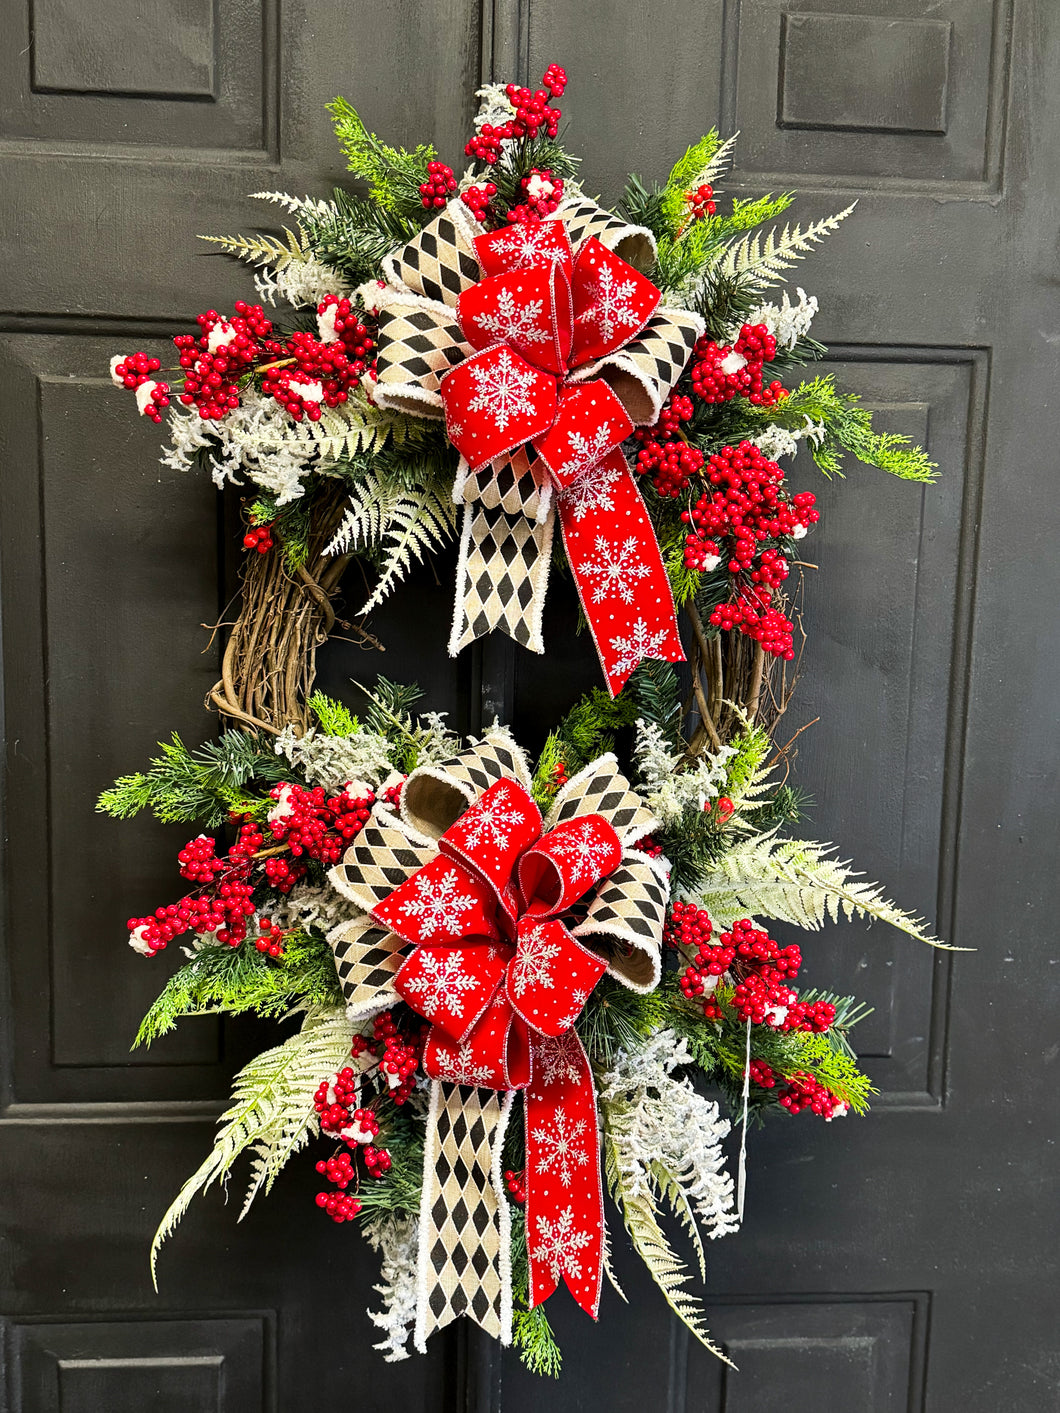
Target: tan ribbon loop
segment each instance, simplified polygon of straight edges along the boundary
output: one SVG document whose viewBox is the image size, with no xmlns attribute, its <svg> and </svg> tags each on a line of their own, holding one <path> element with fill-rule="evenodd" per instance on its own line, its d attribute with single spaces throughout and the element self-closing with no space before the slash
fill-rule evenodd
<svg viewBox="0 0 1060 1413">
<path fill-rule="evenodd" d="M 619 769 L 614 754 L 609 753 L 596 759 L 573 777 L 558 793 L 544 821 L 545 830 L 553 828 L 558 824 L 585 814 L 599 813 L 613 828 L 624 846 L 634 844 L 658 825 L 658 820 L 642 802 Z"/>
<path fill-rule="evenodd" d="M 327 939 L 333 950 L 338 974 L 346 1005 L 347 1016 L 352 1021 L 368 1016 L 393 1004 L 399 998 L 393 984 L 396 975 L 402 964 L 405 944 L 395 934 L 387 932 L 365 914 L 340 924 L 329 933 Z"/>
<path fill-rule="evenodd" d="M 430 861 L 436 852 L 427 840 L 419 841 L 412 839 L 396 818 L 387 811 L 377 808 L 345 854 L 342 861 L 328 873 L 329 880 L 338 892 L 367 913 L 413 873 Z"/>
<path fill-rule="evenodd" d="M 390 284 L 455 309 L 457 299 L 464 288 L 479 281 L 480 269 L 472 243 L 476 229 L 462 201 L 456 199 L 437 215 L 412 239 L 388 254 L 382 261 L 383 273 Z"/>
<path fill-rule="evenodd" d="M 600 377 L 611 386 L 633 421 L 638 424 L 653 424 L 691 355 L 695 344 L 705 328 L 704 320 L 690 310 L 660 308 L 637 337 L 617 351 L 578 370 L 575 377 L 578 382 Z"/>
<path fill-rule="evenodd" d="M 668 896 L 668 885 L 659 868 L 644 854 L 626 849 L 618 867 L 598 885 L 591 897 L 584 920 L 572 929 L 572 934 L 608 958 L 608 972 L 631 990 L 644 994 L 657 987 L 661 972 L 661 951 Z"/>
<path fill-rule="evenodd" d="M 530 771 L 524 754 L 505 727 L 495 727 L 487 732 L 482 740 L 438 764 L 418 768 L 410 773 L 401 795 L 401 817 L 405 824 L 433 840 L 439 838 L 484 791 L 501 779 L 517 780 L 528 791 L 532 782 Z"/>
<path fill-rule="evenodd" d="M 452 311 L 443 304 L 401 291 L 390 290 L 380 297 L 378 317 L 379 332 L 373 400 L 379 407 L 390 408 L 412 416 L 439 417 L 443 415 L 439 386 L 442 376 L 463 361 L 471 352 Z"/>
<path fill-rule="evenodd" d="M 620 217 L 604 209 L 589 197 L 577 195 L 562 203 L 555 213 L 565 224 L 572 247 L 576 250 L 584 240 L 594 237 L 641 273 L 647 274 L 655 264 L 657 252 L 655 237 L 648 228 L 627 223 Z"/>
</svg>

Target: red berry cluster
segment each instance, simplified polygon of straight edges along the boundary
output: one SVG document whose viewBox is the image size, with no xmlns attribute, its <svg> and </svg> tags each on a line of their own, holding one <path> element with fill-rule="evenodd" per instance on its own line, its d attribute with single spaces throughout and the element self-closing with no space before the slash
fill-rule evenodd
<svg viewBox="0 0 1060 1413">
<path fill-rule="evenodd" d="M 675 394 L 668 399 L 654 425 L 637 429 L 632 435 L 642 445 L 637 457 L 636 468 L 639 474 L 650 475 L 656 491 L 663 497 L 677 498 L 687 489 L 693 478 L 699 475 L 704 465 L 704 454 L 700 449 L 690 444 L 680 431 L 680 423 L 691 419 L 694 410 L 692 400 L 687 395 Z"/>
<path fill-rule="evenodd" d="M 632 847 L 647 856 L 653 858 L 657 858 L 662 856 L 663 850 L 662 846 L 651 834 L 647 834 L 637 841 L 633 843 Z"/>
<path fill-rule="evenodd" d="M 320 785 L 309 790 L 297 783 L 280 783 L 270 791 L 270 797 L 278 803 L 268 817 L 268 824 L 274 838 L 287 844 L 296 860 L 304 855 L 328 865 L 338 863 L 349 842 L 358 834 L 368 819 L 376 798 L 373 791 L 364 796 L 354 796 L 347 785 L 339 794 L 329 797 Z"/>
<path fill-rule="evenodd" d="M 843 1116 L 848 1112 L 849 1106 L 830 1091 L 819 1080 L 808 1074 L 798 1074 L 791 1077 L 785 1087 L 778 1096 L 778 1102 L 792 1114 L 796 1114 L 807 1108 L 827 1121 Z"/>
<path fill-rule="evenodd" d="M 152 916 L 129 919 L 128 925 L 133 945 L 150 956 L 163 949 L 175 938 L 191 931 L 200 934 L 215 933 L 218 942 L 237 947 L 247 936 L 248 920 L 255 912 L 252 896 L 254 888 L 249 879 L 252 858 L 262 846 L 263 836 L 254 821 L 243 820 L 237 840 L 224 861 L 214 858 L 214 842 L 201 836 L 189 842 L 178 854 L 181 875 L 212 888 L 210 893 L 189 897 L 157 909 Z"/>
<path fill-rule="evenodd" d="M 112 376 L 113 380 L 133 392 L 144 387 L 144 394 L 137 398 L 141 414 L 160 424 L 162 410 L 169 405 L 169 384 L 154 379 L 153 374 L 161 369 L 160 359 L 139 351 L 113 363 Z"/>
<path fill-rule="evenodd" d="M 510 1170 L 505 1170 L 504 1177 L 507 1188 L 513 1200 L 520 1204 L 525 1204 L 527 1196 L 526 1173 L 525 1169 L 520 1171 Z"/>
<path fill-rule="evenodd" d="M 733 346 L 721 345 L 702 336 L 695 345 L 690 376 L 693 388 L 697 395 L 708 404 L 727 402 L 738 396 L 745 397 L 754 404 L 768 407 L 787 396 L 787 391 L 778 380 L 763 387 L 763 365 L 775 358 L 776 340 L 764 324 L 752 325 L 744 324 Z"/>
<path fill-rule="evenodd" d="M 427 163 L 428 180 L 419 186 L 422 207 L 427 209 L 445 207 L 451 193 L 457 190 L 457 184 L 452 167 L 438 161 L 431 161 Z"/>
<path fill-rule="evenodd" d="M 764 541 L 796 537 L 796 531 L 818 521 L 813 493 L 802 493 L 788 500 L 783 489 L 784 472 L 778 464 L 770 460 L 752 443 L 745 441 L 735 446 L 726 446 L 710 457 L 705 478 L 708 486 L 690 510 L 682 512 L 682 521 L 693 527 L 686 539 L 686 549 L 694 549 L 697 541 L 728 540 L 728 568 L 731 575 L 750 570 Z M 776 554 L 770 561 L 778 583 L 786 576 L 787 564 Z"/>
<path fill-rule="evenodd" d="M 422 1056 L 423 1046 L 429 1026 L 422 1026 L 417 1036 L 411 1040 L 401 1035 L 396 1026 L 391 1012 L 385 1010 L 374 1020 L 374 1044 L 383 1046 L 383 1052 L 379 1062 L 379 1069 L 388 1086 L 391 1100 L 399 1106 L 404 1104 L 414 1089 L 416 1071 Z"/>
<path fill-rule="evenodd" d="M 249 550 L 255 550 L 261 554 L 265 554 L 274 547 L 274 541 L 271 534 L 271 523 L 266 525 L 252 526 L 243 537 L 243 546 Z"/>
<path fill-rule="evenodd" d="M 568 783 L 570 778 L 564 760 L 556 761 L 556 763 L 553 768 L 553 775 L 552 784 L 554 789 L 558 791 Z"/>
<path fill-rule="evenodd" d="M 703 183 L 694 191 L 687 191 L 684 196 L 689 208 L 690 218 L 694 221 L 703 219 L 709 215 L 714 215 L 716 211 L 713 188 L 709 183 Z"/>
<path fill-rule="evenodd" d="M 774 1088 L 776 1083 L 776 1074 L 768 1063 L 758 1059 L 752 1059 L 749 1066 L 749 1074 L 752 1082 L 764 1088 Z"/>
<path fill-rule="evenodd" d="M 305 876 L 307 865 L 301 862 L 291 862 L 281 857 L 271 857 L 264 860 L 264 869 L 268 884 L 281 894 L 289 894 L 293 887 Z"/>
<path fill-rule="evenodd" d="M 789 661 L 794 659 L 794 624 L 782 611 L 772 606 L 770 590 L 757 586 L 743 586 L 738 590 L 735 600 L 718 606 L 710 616 L 710 623 L 724 631 L 736 629 L 760 644 L 765 653 Z"/>
<path fill-rule="evenodd" d="M 508 221 L 514 223 L 540 220 L 554 213 L 562 202 L 564 187 L 563 179 L 553 178 L 551 169 L 541 170 L 534 168 L 530 173 L 522 178 L 520 184 L 525 200 L 508 211 Z"/>
<path fill-rule="evenodd" d="M 283 351 L 282 343 L 269 337 L 273 327 L 260 305 L 251 306 L 244 301 L 237 301 L 233 318 L 226 320 L 215 309 L 196 316 L 201 332 L 198 338 L 191 334 L 174 336 L 173 342 L 179 353 L 179 363 L 185 374 L 180 400 L 184 405 L 193 406 L 204 419 L 219 420 L 240 404 L 238 382 L 247 371 L 264 357 L 280 357 Z"/>
<path fill-rule="evenodd" d="M 364 326 L 357 321 L 343 329 L 343 338 L 325 343 L 304 329 L 292 332 L 282 350 L 282 357 L 263 371 L 262 391 L 265 396 L 272 397 L 298 422 L 305 415 L 312 421 L 319 421 L 323 406 L 333 408 L 347 401 L 349 389 L 358 383 L 366 370 L 374 343 Z"/>
<path fill-rule="evenodd" d="M 497 189 L 494 183 L 488 182 L 480 186 L 474 184 L 461 193 L 461 199 L 478 223 L 484 224 L 488 221 L 490 202 L 496 194 Z"/>
<path fill-rule="evenodd" d="M 690 971 L 716 976 L 732 970 L 739 978 L 728 1003 L 738 1020 L 784 1032 L 799 1031 L 824 1032 L 834 1023 L 835 1007 L 827 1001 L 803 1002 L 798 999 L 798 993 L 786 983 L 797 975 L 802 960 L 800 948 L 794 943 L 783 948 L 747 918 L 734 922 L 731 931 L 721 933 L 715 946 L 702 945 Z M 700 976 L 686 974 L 681 983 L 686 995 L 700 995 L 704 989 Z M 712 994 L 704 1005 L 704 1014 L 711 1019 L 722 1019 L 723 1011 Z"/>
<path fill-rule="evenodd" d="M 259 935 L 254 940 L 255 948 L 260 952 L 265 953 L 277 960 L 282 958 L 284 954 L 283 939 L 285 934 L 279 926 L 266 917 L 258 918 Z"/>
<path fill-rule="evenodd" d="M 528 137 L 534 140 L 542 130 L 551 138 L 556 138 L 561 111 L 550 106 L 551 99 L 562 96 L 567 80 L 565 71 L 557 64 L 550 64 L 542 79 L 544 87 L 535 91 L 511 83 L 506 86 L 505 93 L 515 111 L 512 119 L 500 125 L 485 124 L 466 145 L 464 154 L 491 165 L 499 159 L 504 142 Z"/>
<path fill-rule="evenodd" d="M 715 822 L 720 825 L 725 824 L 732 816 L 735 811 L 735 806 L 732 800 L 726 796 L 719 796 L 716 802 L 708 799 L 703 806 L 705 813 L 713 813 Z"/>
<path fill-rule="evenodd" d="M 224 861 L 215 857 L 216 840 L 204 834 L 188 842 L 178 854 L 179 871 L 181 876 L 191 881 L 206 884 L 212 883 L 215 875 L 225 867 Z"/>
<path fill-rule="evenodd" d="M 406 777 L 403 776 L 397 783 L 386 788 L 383 793 L 383 801 L 395 809 L 399 808 L 402 791 Z"/>
</svg>

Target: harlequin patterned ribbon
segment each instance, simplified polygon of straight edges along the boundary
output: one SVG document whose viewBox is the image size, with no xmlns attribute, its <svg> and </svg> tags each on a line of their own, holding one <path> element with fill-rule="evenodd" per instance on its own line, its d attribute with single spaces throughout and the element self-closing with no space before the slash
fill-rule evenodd
<svg viewBox="0 0 1060 1413">
<path fill-rule="evenodd" d="M 565 546 L 610 691 L 616 694 L 642 658 L 683 659 L 669 583 L 647 512 L 620 447 L 638 423 L 653 422 L 690 354 L 703 323 L 688 311 L 659 309 L 659 290 L 607 242 L 648 263 L 655 255 L 649 232 L 625 225 L 582 197 L 550 220 L 474 236 L 455 202 L 391 260 L 387 274 L 414 284 L 381 295 L 377 402 L 424 416 L 442 408 L 449 437 L 462 456 L 453 497 L 465 503 L 451 654 L 498 625 L 530 649 L 542 652 L 541 621 L 556 504 Z M 472 256 L 483 278 L 468 279 L 468 256 Z M 450 272 L 446 281 L 436 273 L 440 261 Z M 415 317 L 415 340 L 405 331 Z M 426 259 L 430 279 L 419 277 Z"/>
<path fill-rule="evenodd" d="M 653 819 L 607 755 L 565 785 L 542 822 L 522 755 L 506 733 L 496 732 L 443 765 L 415 770 L 403 787 L 400 818 L 379 807 L 331 877 L 334 885 L 372 916 L 336 930 L 332 940 L 352 1015 L 392 1002 L 396 993 L 432 1022 L 423 1062 L 432 1083 L 420 1232 L 420 1275 L 416 1343 L 463 1312 L 501 1339 L 509 1338 L 511 1309 L 507 1202 L 500 1179 L 500 1152 L 513 1092 L 524 1091 L 527 1161 L 527 1219 L 531 1304 L 540 1303 L 564 1280 L 582 1307 L 596 1314 L 604 1239 L 595 1096 L 589 1063 L 572 1025 L 605 969 L 638 991 L 656 985 L 668 886 L 647 856 L 630 847 L 652 827 Z M 382 938 L 391 960 L 378 966 Z"/>
</svg>

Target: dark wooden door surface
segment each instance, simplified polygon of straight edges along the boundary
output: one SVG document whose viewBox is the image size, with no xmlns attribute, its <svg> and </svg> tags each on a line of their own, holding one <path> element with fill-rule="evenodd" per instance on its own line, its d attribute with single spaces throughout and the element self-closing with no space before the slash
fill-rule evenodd
<svg viewBox="0 0 1060 1413">
<path fill-rule="evenodd" d="M 10 1413 L 247 1413 L 329 1408 L 528 1411 L 666 1408 L 678 1413 L 1043 1413 L 1058 1406 L 1055 1161 L 1057 579 L 1056 432 L 1060 9 L 1052 0 L 672 0 L 650 6 L 595 0 L 5 0 L 0 61 L 0 528 L 5 740 L 3 1083 L 0 1140 L 2 1390 Z M 214 729 L 200 705 L 217 663 L 203 648 L 232 571 L 214 489 L 158 467 L 156 429 L 133 419 L 104 376 L 110 354 L 181 330 L 198 311 L 247 294 L 247 276 L 193 239 L 254 224 L 254 189 L 323 192 L 342 175 L 322 105 L 341 91 L 381 133 L 409 144 L 429 135 L 455 164 L 481 77 L 535 77 L 551 59 L 568 66 L 569 142 L 585 155 L 588 186 L 613 199 L 629 167 L 654 178 L 711 123 L 742 132 L 732 191 L 801 189 L 800 216 L 818 216 L 860 198 L 858 213 L 796 277 L 822 300 L 818 327 L 838 374 L 879 410 L 882 424 L 923 440 L 944 470 L 938 487 L 910 489 L 863 468 L 818 491 L 823 514 L 807 596 L 808 664 L 791 726 L 822 718 L 801 740 L 799 780 L 816 798 L 812 832 L 835 840 L 970 953 L 953 960 L 851 923 L 805 943 L 810 979 L 852 989 L 878 1008 L 860 1036 L 881 1095 L 868 1120 L 776 1122 L 752 1139 L 746 1228 L 710 1251 L 710 1321 L 743 1370 L 734 1376 L 688 1340 L 616 1233 L 617 1265 L 631 1304 L 606 1296 L 599 1327 L 554 1301 L 567 1364 L 558 1387 L 542 1385 L 468 1329 L 437 1338 L 428 1357 L 389 1367 L 370 1351 L 373 1260 L 352 1232 L 331 1227 L 312 1206 L 312 1164 L 297 1163 L 241 1226 L 216 1192 L 196 1205 L 162 1256 L 158 1296 L 148 1281 L 147 1242 L 176 1185 L 200 1160 L 233 1070 L 265 1037 L 254 1027 L 192 1022 L 146 1055 L 127 1053 L 138 1019 L 175 956 L 144 964 L 123 945 L 123 920 L 167 893 L 182 831 L 94 817 L 94 794 L 172 728 L 199 739 Z M 374 626 L 389 648 L 385 660 L 335 643 L 322 655 L 322 685 L 340 695 L 351 676 L 415 677 L 463 729 L 500 713 L 532 744 L 597 671 L 560 586 L 548 610 L 544 661 L 493 640 L 453 664 L 444 656 L 453 566 L 442 562 L 394 599 Z"/>
</svg>

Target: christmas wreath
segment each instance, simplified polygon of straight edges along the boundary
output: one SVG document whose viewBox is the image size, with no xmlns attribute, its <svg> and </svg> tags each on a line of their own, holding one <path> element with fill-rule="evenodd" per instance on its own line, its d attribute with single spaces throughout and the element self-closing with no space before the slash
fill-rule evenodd
<svg viewBox="0 0 1060 1413">
<path fill-rule="evenodd" d="M 382 1259 L 381 1349 L 395 1359 L 462 1313 L 520 1352 L 535 1371 L 560 1369 L 544 1303 L 560 1283 L 595 1317 L 609 1263 L 604 1188 L 673 1311 L 717 1354 L 662 1215 L 677 1215 L 704 1272 L 703 1239 L 736 1231 L 742 1215 L 746 1126 L 772 1109 L 831 1118 L 865 1110 L 872 1090 L 848 1038 L 866 1009 L 853 998 L 794 988 L 802 952 L 769 936 L 771 920 L 813 931 L 841 915 L 877 918 L 936 946 L 935 938 L 822 846 L 793 835 L 801 803 L 773 734 L 795 683 L 798 602 L 785 592 L 798 542 L 819 519 L 812 492 L 791 493 L 778 460 L 805 446 L 824 474 L 839 474 L 844 451 L 906 479 L 931 480 L 934 468 L 921 449 L 872 429 L 870 417 L 826 376 L 788 388 L 771 376 L 824 355 L 809 333 L 817 302 L 803 293 L 768 304 L 763 292 L 845 216 L 760 232 L 793 198 L 736 199 L 721 213 L 714 188 L 732 149 L 713 132 L 687 151 L 657 190 L 632 177 L 617 212 L 587 196 L 558 137 L 564 71 L 550 65 L 540 89 L 485 87 L 461 179 L 425 145 L 409 152 L 385 146 L 342 99 L 332 105 L 339 141 L 367 192 L 322 200 L 261 193 L 294 214 L 296 230 L 217 241 L 256 266 L 259 297 L 291 308 L 281 323 L 250 303 L 199 315 L 199 333 L 177 336 L 180 395 L 147 352 L 115 356 L 111 374 L 172 437 L 165 463 L 248 488 L 242 598 L 210 700 L 227 720 L 219 739 L 191 751 L 175 736 L 148 767 L 104 792 L 99 808 L 122 818 L 143 810 L 202 829 L 178 854 L 190 894 L 129 923 L 131 945 L 149 957 L 182 938 L 186 956 L 143 1021 L 137 1043 L 148 1044 L 184 1017 L 218 1011 L 298 1018 L 298 1030 L 244 1067 L 210 1153 L 162 1219 L 151 1260 L 196 1195 L 250 1157 L 249 1204 L 296 1154 L 313 1143 L 323 1211 L 338 1223 L 356 1220 Z M 380 679 L 350 707 L 313 690 L 316 650 L 336 625 L 342 574 L 355 556 L 376 579 L 353 632 L 375 644 L 364 619 L 419 558 L 451 538 L 460 542 L 451 653 L 497 627 L 537 653 L 551 560 L 568 564 L 607 684 L 575 703 L 532 761 L 503 725 L 460 741 L 437 714 L 412 715 L 419 691 Z M 702 1081 L 715 1085 L 743 1131 L 734 1181 L 723 1146 L 731 1125 Z"/>
</svg>

